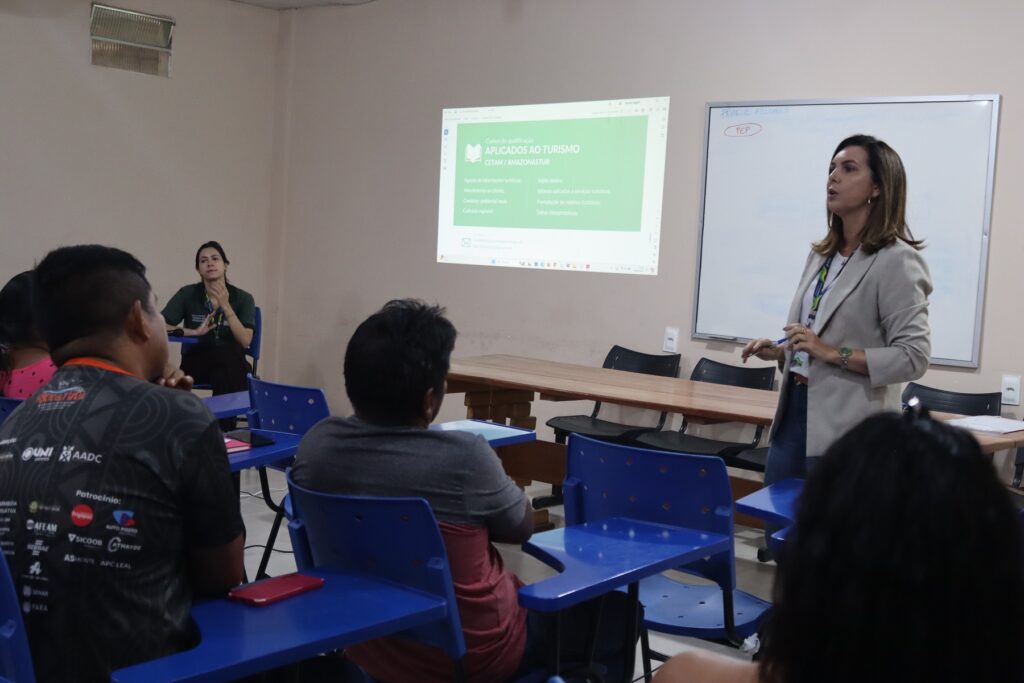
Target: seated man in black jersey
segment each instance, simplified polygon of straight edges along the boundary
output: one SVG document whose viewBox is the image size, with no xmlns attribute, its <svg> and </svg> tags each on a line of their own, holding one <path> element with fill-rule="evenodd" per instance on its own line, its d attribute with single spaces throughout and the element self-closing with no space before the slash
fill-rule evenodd
<svg viewBox="0 0 1024 683">
<path fill-rule="evenodd" d="M 220 594 L 242 580 L 243 529 L 222 436 L 216 421 L 197 397 L 166 387 L 178 378 L 163 378 L 168 355 L 166 331 L 142 264 L 129 254 L 113 248 L 93 245 L 60 248 L 50 252 L 35 270 L 36 318 L 59 371 L 0 426 L 0 543 L 20 597 L 38 681 L 108 681 L 111 670 L 185 649 L 195 642 L 188 616 L 194 594 Z"/>
</svg>

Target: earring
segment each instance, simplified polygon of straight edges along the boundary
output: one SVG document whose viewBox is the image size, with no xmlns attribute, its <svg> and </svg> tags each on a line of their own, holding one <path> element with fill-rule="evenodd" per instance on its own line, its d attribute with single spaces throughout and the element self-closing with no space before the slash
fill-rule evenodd
<svg viewBox="0 0 1024 683">
<path fill-rule="evenodd" d="M 828 221 L 828 225 L 831 230 L 833 227 L 833 221 L 834 213 L 830 212 L 829 214 Z"/>
<path fill-rule="evenodd" d="M 867 201 L 867 204 L 870 208 L 872 198 L 870 196 Z"/>
</svg>

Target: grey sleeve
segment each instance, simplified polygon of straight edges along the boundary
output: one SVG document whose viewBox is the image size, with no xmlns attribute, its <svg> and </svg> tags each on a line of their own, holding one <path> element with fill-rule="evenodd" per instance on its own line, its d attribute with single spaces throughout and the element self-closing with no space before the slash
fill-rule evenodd
<svg viewBox="0 0 1024 683">
<path fill-rule="evenodd" d="M 478 436 L 473 452 L 466 460 L 463 498 L 467 517 L 483 522 L 489 526 L 504 526 L 509 520 L 509 516 L 516 518 L 510 522 L 514 526 L 520 522 L 525 499 L 525 494 L 504 471 L 500 460 L 483 438 Z"/>
<path fill-rule="evenodd" d="M 927 369 L 931 350 L 928 317 L 928 297 L 932 290 L 931 278 L 925 261 L 917 251 L 908 249 L 904 257 L 890 267 L 883 268 L 879 291 L 879 318 L 886 343 L 885 347 L 864 350 L 872 388 L 919 379 Z"/>
</svg>

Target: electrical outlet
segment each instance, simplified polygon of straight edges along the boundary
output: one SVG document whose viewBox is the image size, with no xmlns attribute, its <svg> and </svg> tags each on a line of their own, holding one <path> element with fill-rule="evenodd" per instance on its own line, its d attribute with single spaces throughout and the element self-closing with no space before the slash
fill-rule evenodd
<svg viewBox="0 0 1024 683">
<path fill-rule="evenodd" d="M 1001 386 L 1002 396 L 1002 403 L 1008 405 L 1020 405 L 1020 401 L 1021 379 L 1020 375 L 1015 375 L 1003 374 Z"/>
<path fill-rule="evenodd" d="M 679 328 L 675 327 L 665 327 L 662 350 L 667 353 L 678 353 L 678 346 Z"/>
</svg>

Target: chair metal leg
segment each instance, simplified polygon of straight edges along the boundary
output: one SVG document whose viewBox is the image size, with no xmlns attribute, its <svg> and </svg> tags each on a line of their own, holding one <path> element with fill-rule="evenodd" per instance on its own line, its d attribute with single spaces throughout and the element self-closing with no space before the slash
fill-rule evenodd
<svg viewBox="0 0 1024 683">
<path fill-rule="evenodd" d="M 627 595 L 628 599 L 628 615 L 626 620 L 626 652 L 623 670 L 623 683 L 631 683 L 635 667 L 636 642 L 638 637 L 638 631 L 641 626 L 640 621 L 639 598 L 639 582 L 631 582 L 628 587 Z"/>
<path fill-rule="evenodd" d="M 274 521 L 272 525 L 255 579 L 260 580 L 264 578 L 268 578 L 266 571 L 276 540 L 284 514 L 283 506 L 278 506 Z"/>
<path fill-rule="evenodd" d="M 734 595 L 732 590 L 723 590 L 723 602 L 724 620 L 726 632 L 726 637 L 729 643 L 739 649 L 743 644 L 743 639 L 738 636 L 736 632 L 734 604 Z"/>
<path fill-rule="evenodd" d="M 1024 478 L 1024 448 L 1017 448 L 1015 456 L 1015 465 L 1014 474 L 1012 482 L 1012 488 L 1021 488 L 1022 478 Z"/>
<path fill-rule="evenodd" d="M 651 683 L 652 679 L 651 654 L 649 639 L 649 632 L 646 626 L 642 625 L 640 627 L 641 653 L 643 658 L 644 676 L 645 683 Z"/>
<path fill-rule="evenodd" d="M 261 492 L 265 503 L 270 510 L 276 513 L 281 512 L 281 506 L 273 502 L 271 495 L 267 472 L 265 467 L 260 467 L 258 468 L 260 480 Z"/>
</svg>

